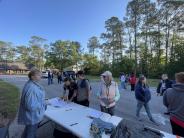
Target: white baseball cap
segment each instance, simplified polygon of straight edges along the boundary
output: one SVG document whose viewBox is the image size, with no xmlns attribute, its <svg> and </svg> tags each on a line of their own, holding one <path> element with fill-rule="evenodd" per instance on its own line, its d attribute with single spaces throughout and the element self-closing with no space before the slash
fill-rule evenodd
<svg viewBox="0 0 184 138">
<path fill-rule="evenodd" d="M 112 78 L 112 73 L 110 71 L 106 71 L 102 74 L 100 75 L 103 76 L 111 76 Z"/>
</svg>

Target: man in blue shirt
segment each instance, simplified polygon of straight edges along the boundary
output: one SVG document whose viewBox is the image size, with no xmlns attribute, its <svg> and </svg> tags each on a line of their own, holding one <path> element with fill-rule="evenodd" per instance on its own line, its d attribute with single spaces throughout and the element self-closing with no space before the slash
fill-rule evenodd
<svg viewBox="0 0 184 138">
<path fill-rule="evenodd" d="M 32 69 L 34 70 L 31 70 L 29 74 L 28 73 L 29 80 L 25 85 L 22 92 L 21 100 L 19 110 L 18 119 L 18 123 L 24 125 L 25 125 L 25 129 L 23 133 L 22 138 L 36 138 L 36 134 L 39 122 L 43 119 L 44 113 L 46 109 L 45 96 L 45 92 L 38 82 L 41 80 L 41 74 L 39 70 L 35 69 Z"/>
</svg>

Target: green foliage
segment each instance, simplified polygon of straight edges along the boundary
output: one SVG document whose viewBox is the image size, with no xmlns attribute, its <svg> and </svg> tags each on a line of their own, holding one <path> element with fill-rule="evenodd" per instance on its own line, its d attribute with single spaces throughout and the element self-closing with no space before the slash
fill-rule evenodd
<svg viewBox="0 0 184 138">
<path fill-rule="evenodd" d="M 100 47 L 100 44 L 98 38 L 95 36 L 94 36 L 90 38 L 88 42 L 87 46 L 89 50 L 89 53 L 92 53 L 94 57 L 95 52 L 95 48 L 96 49 Z"/>
<path fill-rule="evenodd" d="M 72 65 L 76 65 L 77 63 L 80 59 L 80 52 L 79 54 L 80 48 L 80 43 L 76 42 L 66 41 L 64 41 L 59 40 L 51 44 L 50 49 L 51 47 L 51 50 L 46 52 L 46 62 L 45 66 L 49 67 L 50 66 L 51 66 L 58 69 L 62 70 L 67 67 Z"/>
<path fill-rule="evenodd" d="M 129 59 L 128 57 L 123 57 L 121 61 L 117 62 L 116 61 L 113 65 L 112 63 L 112 66 L 115 66 L 115 70 L 114 71 L 112 70 L 114 76 L 119 77 L 120 73 L 123 72 L 127 74 L 128 74 L 134 71 L 135 66 L 134 61 L 133 59 Z"/>
<path fill-rule="evenodd" d="M 36 36 L 32 36 L 30 41 L 29 42 L 30 55 L 30 59 L 32 59 L 32 63 L 39 69 L 42 70 L 44 67 L 44 53 L 45 55 L 44 43 L 46 40 L 46 39 Z"/>
<path fill-rule="evenodd" d="M 95 56 L 88 54 L 84 54 L 83 57 L 82 62 L 83 60 L 82 67 L 86 74 L 97 75 L 99 74 L 101 67 L 100 63 L 96 56 Z"/>
<path fill-rule="evenodd" d="M 103 50 L 104 58 L 106 58 L 106 59 L 103 60 L 108 60 L 112 59 L 112 63 L 113 62 L 122 58 L 123 54 L 124 45 L 123 44 L 123 37 L 124 33 L 123 29 L 123 25 L 122 21 L 121 21 L 116 17 L 112 17 L 106 21 L 105 20 L 105 24 L 106 32 L 101 34 L 101 38 L 105 41 L 103 45 L 101 47 Z M 111 57 L 107 58 L 105 57 L 109 56 Z"/>
<path fill-rule="evenodd" d="M 167 69 L 168 74 L 170 74 L 170 76 L 175 76 L 173 75 L 177 72 L 181 72 L 184 71 L 184 44 L 183 37 L 181 38 L 179 38 L 176 43 L 176 45 L 175 45 L 173 50 L 174 50 L 173 54 L 173 58 L 171 62 L 168 64 Z"/>
</svg>

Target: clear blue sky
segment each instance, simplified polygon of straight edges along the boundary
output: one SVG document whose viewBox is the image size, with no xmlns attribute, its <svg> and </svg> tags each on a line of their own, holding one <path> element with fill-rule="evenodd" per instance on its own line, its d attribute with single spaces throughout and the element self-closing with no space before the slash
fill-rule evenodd
<svg viewBox="0 0 184 138">
<path fill-rule="evenodd" d="M 40 36 L 47 39 L 49 43 L 59 39 L 66 40 L 70 40 L 79 41 L 83 47 L 86 47 L 88 39 L 93 35 L 98 36 L 105 31 L 104 24 L 106 20 L 113 16 L 117 16 L 122 20 L 125 13 L 128 0 L 0 0 L 0 40 L 5 41 L 11 42 L 16 45 L 23 44 L 27 44 L 31 36 L 35 35 Z"/>
</svg>

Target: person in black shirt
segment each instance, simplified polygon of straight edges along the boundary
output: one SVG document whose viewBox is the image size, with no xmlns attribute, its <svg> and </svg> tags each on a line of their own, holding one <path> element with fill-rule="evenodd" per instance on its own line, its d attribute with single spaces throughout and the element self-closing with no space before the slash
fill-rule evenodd
<svg viewBox="0 0 184 138">
<path fill-rule="evenodd" d="M 61 84 L 62 78 L 62 74 L 63 73 L 59 72 L 57 73 L 58 83 L 59 84 Z"/>
<path fill-rule="evenodd" d="M 63 96 L 64 94 L 63 98 L 65 101 L 76 102 L 76 96 L 77 90 L 78 88 L 76 83 L 69 78 L 65 78 L 64 80 L 64 84 L 63 89 L 64 89 L 64 93 Z"/>
<path fill-rule="evenodd" d="M 167 74 L 163 74 L 162 77 L 162 78 L 158 85 L 157 90 L 157 95 L 163 96 L 164 92 L 169 88 L 173 88 L 172 87 L 173 82 L 172 81 L 168 79 L 168 75 Z"/>
</svg>

